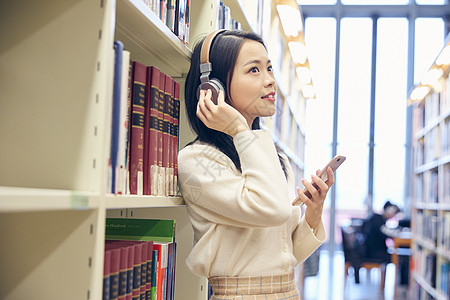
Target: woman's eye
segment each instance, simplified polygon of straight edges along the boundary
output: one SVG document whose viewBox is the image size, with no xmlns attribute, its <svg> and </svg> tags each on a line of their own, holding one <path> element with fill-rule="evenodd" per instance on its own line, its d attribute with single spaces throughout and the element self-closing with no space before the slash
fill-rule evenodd
<svg viewBox="0 0 450 300">
<path fill-rule="evenodd" d="M 252 67 L 249 72 L 254 73 L 258 72 L 259 71 L 257 67 Z"/>
<path fill-rule="evenodd" d="M 271 66 L 269 66 L 267 70 L 270 72 L 272 72 L 273 71 L 273 67 Z"/>
</svg>

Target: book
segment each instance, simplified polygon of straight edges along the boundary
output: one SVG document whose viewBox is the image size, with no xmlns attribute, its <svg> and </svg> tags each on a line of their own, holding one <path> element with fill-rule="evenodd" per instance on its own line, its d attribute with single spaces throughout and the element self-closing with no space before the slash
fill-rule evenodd
<svg viewBox="0 0 450 300">
<path fill-rule="evenodd" d="M 168 254 L 168 243 L 164 242 L 155 242 L 153 245 L 153 249 L 158 251 L 158 256 L 157 273 L 158 271 L 157 280 L 157 285 L 156 289 L 157 295 L 157 300 L 165 300 L 164 296 L 166 292 L 166 285 L 165 283 L 167 279 Z"/>
<path fill-rule="evenodd" d="M 132 299 L 170 299 L 174 293 L 175 277 L 176 244 L 175 243 L 175 220 L 147 219 L 111 218 L 107 218 L 105 229 L 106 245 L 114 244 L 114 247 L 134 245 L 135 249 L 127 252 L 134 252 L 133 271 L 132 275 L 128 275 L 128 279 L 132 277 Z M 129 263 L 130 257 L 128 257 L 127 264 Z M 130 283 L 128 280 L 128 287 Z"/>
<path fill-rule="evenodd" d="M 160 95 L 159 85 L 161 74 L 160 70 L 155 66 L 149 66 L 147 69 L 146 102 L 144 128 L 145 128 L 144 137 L 144 174 L 143 178 L 144 182 L 144 195 L 157 195 L 158 162 L 158 129 L 159 125 L 158 118 L 159 99 Z"/>
<path fill-rule="evenodd" d="M 157 133 L 158 139 L 158 168 L 157 191 L 156 195 L 164 195 L 164 190 L 165 182 L 164 184 L 165 174 L 165 170 L 163 166 L 163 148 L 164 142 L 163 144 L 164 122 L 164 113 L 165 91 L 164 93 L 165 87 L 166 75 L 161 71 L 160 76 L 159 91 L 160 89 L 157 114 L 158 116 L 158 129 Z"/>
<path fill-rule="evenodd" d="M 174 296 L 175 276 L 175 248 L 176 243 L 169 243 L 168 246 L 168 261 L 167 270 L 166 291 L 166 297 L 165 299 L 169 300 L 173 300 Z"/>
<path fill-rule="evenodd" d="M 152 260 L 151 279 L 151 284 L 150 299 L 153 300 L 157 300 L 157 290 L 158 264 L 158 250 L 153 249 L 152 254 Z"/>
<path fill-rule="evenodd" d="M 164 168 L 163 191 L 162 195 L 167 196 L 169 195 L 170 174 L 173 173 L 170 169 L 170 158 L 171 140 L 170 135 L 173 119 L 171 116 L 171 107 L 173 91 L 174 86 L 173 83 L 173 79 L 169 76 L 165 75 L 164 95 L 163 118 L 163 134 L 162 157 L 162 167 Z"/>
<path fill-rule="evenodd" d="M 128 151 L 128 142 L 130 107 L 130 86 L 131 80 L 130 57 L 130 52 L 127 50 L 123 50 L 122 64 L 121 87 L 119 124 L 118 143 L 117 167 L 116 176 L 116 194 L 127 194 L 128 161 L 127 153 Z"/>
<path fill-rule="evenodd" d="M 186 0 L 176 0 L 175 15 L 175 28 L 174 32 L 177 37 L 182 41 L 184 41 L 185 27 L 185 8 Z"/>
<path fill-rule="evenodd" d="M 105 300 L 110 300 L 110 267 L 111 255 L 111 251 L 109 251 L 111 250 L 105 251 L 104 256 L 103 278 L 103 282 L 102 299 Z"/>
<path fill-rule="evenodd" d="M 185 11 L 185 17 L 184 36 L 184 41 L 187 45 L 189 43 L 190 35 L 189 37 L 190 23 L 190 16 L 191 0 L 186 0 Z"/>
<path fill-rule="evenodd" d="M 172 152 L 173 158 L 172 158 L 174 174 L 173 172 L 173 180 L 172 195 L 177 195 L 178 178 L 177 180 L 178 170 L 178 161 L 179 139 L 179 126 L 180 104 L 180 84 L 174 80 L 174 96 L 173 129 L 172 133 L 173 139 L 173 148 Z"/>
<path fill-rule="evenodd" d="M 151 289 L 152 275 L 153 255 L 153 242 L 148 242 L 147 257 L 147 269 L 146 280 L 145 295 L 145 299 L 150 300 L 151 298 Z"/>
<path fill-rule="evenodd" d="M 142 255 L 142 244 L 138 243 L 134 245 L 134 253 L 133 274 L 133 282 L 132 299 L 135 300 L 140 300 L 141 275 Z"/>
<path fill-rule="evenodd" d="M 167 9 L 166 26 L 173 32 L 175 32 L 175 0 L 167 0 Z"/>
<path fill-rule="evenodd" d="M 105 233 L 106 239 L 111 240 L 149 241 L 162 242 L 175 242 L 175 220 L 149 219 L 114 218 L 106 218 Z"/>
<path fill-rule="evenodd" d="M 113 90 L 112 117 L 111 134 L 110 157 L 109 163 L 110 175 L 108 175 L 108 184 L 109 192 L 115 194 L 116 190 L 117 161 L 118 159 L 119 137 L 120 110 L 120 106 L 122 73 L 122 62 L 124 46 L 121 41 L 114 41 L 114 48 L 115 56 L 114 65 Z"/>
<path fill-rule="evenodd" d="M 166 24 L 167 20 L 167 4 L 168 0 L 159 0 L 160 4 L 160 18 L 163 23 Z"/>
<path fill-rule="evenodd" d="M 144 131 L 145 100 L 146 84 L 146 66 L 139 62 L 133 60 L 133 74 L 132 105 L 132 110 L 130 126 L 131 126 L 130 141 L 130 161 L 129 165 L 130 177 L 130 194 L 143 195 L 143 163 Z"/>
<path fill-rule="evenodd" d="M 110 264 L 110 300 L 117 300 L 119 296 L 119 284 L 120 262 L 120 258 L 121 252 L 119 248 L 113 248 L 109 251 L 111 251 Z"/>
<path fill-rule="evenodd" d="M 140 300 L 145 300 L 146 298 L 147 275 L 147 263 L 148 247 L 153 247 L 153 243 L 151 241 L 149 246 L 149 242 L 144 242 L 146 243 L 142 243 L 141 262 L 141 266 L 140 270 L 141 274 L 140 293 Z"/>
</svg>

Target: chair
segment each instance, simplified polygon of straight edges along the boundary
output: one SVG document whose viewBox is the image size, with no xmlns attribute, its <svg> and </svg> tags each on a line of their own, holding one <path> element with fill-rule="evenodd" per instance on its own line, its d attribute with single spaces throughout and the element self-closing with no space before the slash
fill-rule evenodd
<svg viewBox="0 0 450 300">
<path fill-rule="evenodd" d="M 355 283 L 359 283 L 359 268 L 364 268 L 370 270 L 373 268 L 380 268 L 380 283 L 381 281 L 380 289 L 384 291 L 386 270 L 386 262 L 379 260 L 366 257 L 365 237 L 362 231 L 362 226 L 358 225 L 349 225 L 347 226 L 341 226 L 342 240 L 345 262 L 345 277 L 347 279 L 349 267 L 352 266 L 355 274 Z"/>
</svg>

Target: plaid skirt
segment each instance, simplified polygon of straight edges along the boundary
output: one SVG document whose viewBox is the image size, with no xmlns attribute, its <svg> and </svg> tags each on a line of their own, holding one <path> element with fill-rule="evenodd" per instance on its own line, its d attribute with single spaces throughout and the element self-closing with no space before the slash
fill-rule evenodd
<svg viewBox="0 0 450 300">
<path fill-rule="evenodd" d="M 208 279 L 214 293 L 210 300 L 273 300 L 299 300 L 300 298 L 295 282 L 294 270 L 291 273 L 278 275 L 252 276 L 222 277 L 212 277 Z"/>
</svg>

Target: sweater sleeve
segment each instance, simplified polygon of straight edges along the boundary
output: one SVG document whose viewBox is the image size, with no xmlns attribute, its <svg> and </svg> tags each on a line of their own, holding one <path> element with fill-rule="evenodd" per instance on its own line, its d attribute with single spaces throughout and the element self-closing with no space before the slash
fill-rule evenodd
<svg viewBox="0 0 450 300">
<path fill-rule="evenodd" d="M 277 226 L 286 222 L 291 216 L 291 209 L 287 193 L 287 184 L 270 132 L 259 130 L 239 132 L 233 140 L 240 159 L 242 172 L 238 171 L 231 160 L 219 150 L 209 145 L 196 143 L 180 151 L 178 164 L 179 182 L 183 196 L 188 205 L 195 211 L 197 215 L 214 223 L 240 227 L 256 227 Z"/>
<path fill-rule="evenodd" d="M 297 259 L 297 262 L 300 263 L 307 259 L 325 240 L 326 235 L 322 220 L 319 224 L 314 230 L 310 228 L 304 216 L 303 216 L 295 229 L 293 233 L 293 251 L 294 255 Z"/>
</svg>

